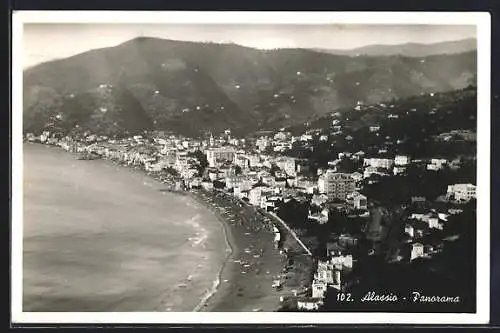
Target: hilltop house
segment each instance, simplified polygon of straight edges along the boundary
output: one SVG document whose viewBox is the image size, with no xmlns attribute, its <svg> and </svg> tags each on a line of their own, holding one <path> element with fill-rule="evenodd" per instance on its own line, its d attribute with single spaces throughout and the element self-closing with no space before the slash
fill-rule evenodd
<svg viewBox="0 0 500 333">
<path fill-rule="evenodd" d="M 365 158 L 363 161 L 364 167 L 369 166 L 377 168 L 382 168 L 388 170 L 390 170 L 394 164 L 394 160 L 385 158 Z"/>
<path fill-rule="evenodd" d="M 410 236 L 412 239 L 414 236 L 415 235 L 413 226 L 409 224 L 406 224 L 405 227 L 404 232 Z"/>
<path fill-rule="evenodd" d="M 343 255 L 337 254 L 330 259 L 330 262 L 334 265 L 335 269 L 340 270 L 348 269 L 349 270 L 353 268 L 353 256 L 351 255 Z"/>
<path fill-rule="evenodd" d="M 443 220 L 439 218 L 438 214 L 434 212 L 424 214 L 420 213 L 412 213 L 410 217 L 412 219 L 418 220 L 427 223 L 428 228 L 433 229 L 438 229 L 442 230 L 443 228 Z"/>
<path fill-rule="evenodd" d="M 320 207 L 328 201 L 328 196 L 325 194 L 314 194 L 311 200 L 311 205 L 314 205 Z"/>
<path fill-rule="evenodd" d="M 424 245 L 420 243 L 414 243 L 411 245 L 411 249 L 410 260 L 413 260 L 424 256 Z"/>
<path fill-rule="evenodd" d="M 325 295 L 327 291 L 327 282 L 322 280 L 314 279 L 312 285 L 312 297 L 315 298 L 324 299 Z"/>
<path fill-rule="evenodd" d="M 347 201 L 352 205 L 354 209 L 362 210 L 366 210 L 367 208 L 367 197 L 357 192 L 353 192 L 347 196 Z"/>
<path fill-rule="evenodd" d="M 446 164 L 447 164 L 447 160 L 445 159 L 431 159 L 430 163 L 428 164 L 427 165 L 427 170 L 437 171 L 443 169 Z"/>
<path fill-rule="evenodd" d="M 327 208 L 323 208 L 323 209 L 317 212 L 312 213 L 311 209 L 309 209 L 308 218 L 311 221 L 315 221 L 320 224 L 324 224 L 328 222 L 329 216 L 329 211 Z"/>
<path fill-rule="evenodd" d="M 447 193 L 446 195 L 448 199 L 452 199 L 458 202 L 467 202 L 471 200 L 476 198 L 476 186 L 472 184 L 455 184 L 453 185 L 449 185 L 447 189 Z"/>
<path fill-rule="evenodd" d="M 411 160 L 409 156 L 403 155 L 397 155 L 396 157 L 395 155 L 394 164 L 397 166 L 405 166 L 409 164 L 410 164 Z"/>
</svg>

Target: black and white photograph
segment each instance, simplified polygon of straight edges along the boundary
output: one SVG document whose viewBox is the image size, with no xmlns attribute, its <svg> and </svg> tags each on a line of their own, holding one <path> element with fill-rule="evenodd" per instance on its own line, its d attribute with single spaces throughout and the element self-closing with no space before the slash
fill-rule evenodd
<svg viewBox="0 0 500 333">
<path fill-rule="evenodd" d="M 13 142 L 12 231 L 12 315 L 20 322 L 104 323 L 487 323 L 489 317 L 490 45 L 490 16 L 483 13 L 197 12 L 47 12 L 14 12 L 12 138 Z"/>
</svg>

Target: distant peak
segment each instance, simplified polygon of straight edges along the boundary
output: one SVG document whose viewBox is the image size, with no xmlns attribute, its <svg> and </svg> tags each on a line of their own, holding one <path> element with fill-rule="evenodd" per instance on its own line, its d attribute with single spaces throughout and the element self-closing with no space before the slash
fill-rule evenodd
<svg viewBox="0 0 500 333">
<path fill-rule="evenodd" d="M 136 42 L 153 41 L 159 41 L 164 39 L 154 37 L 144 36 L 138 36 L 124 43 L 132 42 Z"/>
</svg>

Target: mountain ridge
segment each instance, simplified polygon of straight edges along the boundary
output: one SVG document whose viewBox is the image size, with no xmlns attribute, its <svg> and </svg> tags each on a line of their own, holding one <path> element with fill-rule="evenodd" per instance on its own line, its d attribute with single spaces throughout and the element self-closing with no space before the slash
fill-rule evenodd
<svg viewBox="0 0 500 333">
<path fill-rule="evenodd" d="M 465 38 L 465 39 L 446 41 L 434 43 L 412 43 L 414 42 L 399 44 L 372 44 L 347 50 L 335 49 L 312 48 L 318 52 L 323 52 L 331 54 L 345 55 L 354 56 L 358 55 L 379 56 L 400 55 L 410 57 L 420 57 L 441 54 L 452 54 L 472 51 L 477 49 L 477 38 Z"/>
<path fill-rule="evenodd" d="M 371 103 L 425 93 L 459 89 L 476 82 L 476 55 L 474 51 L 450 55 L 436 55 L 420 58 L 396 56 L 371 57 L 367 56 L 351 57 L 300 49 L 260 50 L 232 44 L 182 42 L 141 36 L 115 46 L 88 51 L 74 56 L 41 64 L 24 71 L 24 130 L 37 132 L 49 127 L 64 133 L 86 129 L 98 129 L 104 133 L 136 132 L 146 129 L 165 129 L 191 135 L 209 130 L 217 132 L 229 128 L 244 132 L 285 125 L 306 119 L 313 114 L 323 114 L 358 102 Z"/>
</svg>

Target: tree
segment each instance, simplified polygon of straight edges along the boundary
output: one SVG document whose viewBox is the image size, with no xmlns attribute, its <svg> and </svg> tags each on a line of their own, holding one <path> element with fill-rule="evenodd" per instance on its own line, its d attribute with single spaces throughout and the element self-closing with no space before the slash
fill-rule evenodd
<svg viewBox="0 0 500 333">
<path fill-rule="evenodd" d="M 175 177 L 179 176 L 179 175 L 178 171 L 173 168 L 169 166 L 165 168 L 166 173 L 170 175 Z"/>
<path fill-rule="evenodd" d="M 276 172 L 280 171 L 280 169 L 277 165 L 273 163 L 271 166 L 270 172 L 273 176 Z"/>
<path fill-rule="evenodd" d="M 205 155 L 202 151 L 198 150 L 197 151 L 188 153 L 188 156 L 196 158 L 199 162 L 200 165 L 203 171 L 208 165 L 208 161 Z"/>
<path fill-rule="evenodd" d="M 224 189 L 225 187 L 225 183 L 218 180 L 215 180 L 213 183 L 214 188 L 219 189 Z"/>
</svg>

